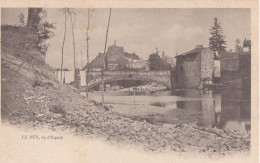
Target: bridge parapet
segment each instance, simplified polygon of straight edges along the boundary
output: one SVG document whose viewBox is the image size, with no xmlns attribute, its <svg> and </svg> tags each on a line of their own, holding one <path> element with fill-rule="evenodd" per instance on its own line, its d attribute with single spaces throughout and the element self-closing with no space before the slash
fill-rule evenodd
<svg viewBox="0 0 260 163">
<path fill-rule="evenodd" d="M 170 89 L 172 88 L 171 85 L 171 72 L 169 71 L 144 71 L 140 72 L 134 71 L 105 71 L 104 74 L 104 80 L 105 82 L 109 82 L 121 80 L 134 80 L 149 81 L 161 84 L 165 86 Z M 102 77 L 102 73 L 97 71 L 91 71 L 89 74 L 89 81 L 88 85 L 90 89 L 95 86 L 101 84 Z"/>
</svg>

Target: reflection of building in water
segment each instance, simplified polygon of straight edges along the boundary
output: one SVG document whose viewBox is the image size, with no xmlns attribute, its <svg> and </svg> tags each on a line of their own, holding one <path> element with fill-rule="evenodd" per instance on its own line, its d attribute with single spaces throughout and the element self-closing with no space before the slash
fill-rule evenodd
<svg viewBox="0 0 260 163">
<path fill-rule="evenodd" d="M 213 99 L 213 97 L 212 92 L 207 92 L 203 94 L 202 95 L 202 99 L 205 99 L 203 100 L 202 101 L 202 109 L 201 107 L 202 115 L 202 125 L 205 127 L 214 127 L 215 123 L 215 101 L 211 99 Z"/>
<path fill-rule="evenodd" d="M 215 101 L 215 126 L 218 128 L 222 128 L 221 121 L 221 94 L 216 94 L 214 95 Z"/>
<path fill-rule="evenodd" d="M 221 94 L 213 93 L 210 91 L 202 92 L 204 91 L 194 91 L 178 92 L 183 96 L 191 98 L 194 101 L 188 100 L 190 101 L 177 101 L 177 108 L 184 110 L 181 115 L 190 121 L 194 122 L 198 122 L 197 125 L 207 127 L 215 127 L 221 129 L 232 130 L 236 130 L 242 132 L 250 132 L 251 125 L 250 120 L 251 116 L 250 105 L 250 100 L 248 99 L 246 94 L 241 91 L 234 91 L 230 92 L 222 91 Z"/>
<path fill-rule="evenodd" d="M 227 92 L 222 94 L 222 100 L 221 107 L 222 105 L 221 118 L 221 125 L 222 123 L 224 129 L 241 131 L 242 132 L 249 132 L 251 127 L 250 119 L 251 119 L 250 101 L 245 100 L 243 93 L 239 92 Z"/>
</svg>

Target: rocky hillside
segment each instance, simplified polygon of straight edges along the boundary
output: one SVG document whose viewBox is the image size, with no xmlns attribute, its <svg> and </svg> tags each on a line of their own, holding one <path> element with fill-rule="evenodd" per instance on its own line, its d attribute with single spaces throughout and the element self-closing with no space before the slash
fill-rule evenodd
<svg viewBox="0 0 260 163">
<path fill-rule="evenodd" d="M 1 87 L 2 91 L 1 100 L 1 114 L 3 124 L 7 123 L 18 126 L 21 125 L 39 130 L 43 127 L 58 131 L 66 130 L 76 134 L 91 135 L 98 137 L 105 138 L 106 140 L 118 143 L 121 142 L 138 145 L 148 150 L 168 150 L 182 152 L 192 151 L 210 154 L 215 153 L 219 155 L 223 155 L 240 151 L 244 151 L 248 152 L 250 148 L 250 134 L 244 135 L 234 132 L 224 131 L 216 129 L 193 128 L 192 126 L 179 124 L 175 125 L 153 125 L 144 121 L 137 121 L 121 116 L 109 111 L 109 107 L 103 108 L 93 101 L 87 101 L 73 86 L 58 83 L 52 70 L 49 66 L 45 65 L 41 56 L 34 47 L 33 43 L 37 37 L 22 27 L 15 27 L 7 26 L 2 28 L 2 42 Z"/>
</svg>

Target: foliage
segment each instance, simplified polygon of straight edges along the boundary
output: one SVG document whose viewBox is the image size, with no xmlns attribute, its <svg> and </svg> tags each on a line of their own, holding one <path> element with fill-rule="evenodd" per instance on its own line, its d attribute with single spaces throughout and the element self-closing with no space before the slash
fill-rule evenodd
<svg viewBox="0 0 260 163">
<path fill-rule="evenodd" d="M 171 65 L 166 62 L 162 60 L 157 51 L 156 53 L 154 53 L 150 55 L 148 60 L 150 64 L 149 66 L 150 70 L 168 70 L 172 69 Z"/>
<path fill-rule="evenodd" d="M 218 51 L 219 53 L 227 51 L 226 50 L 226 41 L 224 40 L 225 38 L 223 35 L 223 30 L 217 18 L 214 19 L 214 24 L 211 28 L 210 31 L 211 37 L 209 39 L 209 45 L 210 49 L 214 51 Z"/>
<path fill-rule="evenodd" d="M 46 43 L 46 41 L 54 36 L 54 34 L 51 30 L 51 29 L 55 29 L 55 27 L 53 23 L 51 23 L 47 22 L 47 14 L 46 10 L 41 10 L 43 11 L 39 14 L 40 20 L 40 21 L 37 27 L 37 32 L 38 38 L 37 47 L 42 55 L 45 57 L 46 55 L 47 49 L 48 51 L 49 44 Z"/>
<path fill-rule="evenodd" d="M 25 17 L 23 13 L 20 13 L 19 17 L 20 25 L 23 26 L 25 25 L 25 19 L 24 21 Z"/>
<path fill-rule="evenodd" d="M 237 52 L 241 52 L 242 50 L 242 48 L 240 44 L 241 43 L 240 39 L 237 39 L 235 40 L 236 44 L 235 48 Z"/>
</svg>

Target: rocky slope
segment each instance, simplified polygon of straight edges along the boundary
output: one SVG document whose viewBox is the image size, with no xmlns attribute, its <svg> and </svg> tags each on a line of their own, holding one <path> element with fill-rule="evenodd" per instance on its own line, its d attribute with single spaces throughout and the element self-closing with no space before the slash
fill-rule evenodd
<svg viewBox="0 0 260 163">
<path fill-rule="evenodd" d="M 215 153 L 219 155 L 223 155 L 240 151 L 244 151 L 248 152 L 250 149 L 250 134 L 242 135 L 238 133 L 214 129 L 195 128 L 191 126 L 179 124 L 177 125 L 153 125 L 145 121 L 136 121 L 126 117 L 120 116 L 108 110 L 109 108 L 104 109 L 97 103 L 93 101 L 88 101 L 72 86 L 59 83 L 56 79 L 52 69 L 43 63 L 42 59 L 37 51 L 33 46 L 34 36 L 30 36 L 30 31 L 19 27 L 7 27 L 2 29 L 2 57 L 1 71 L 2 75 L 1 82 L 2 93 L 1 100 L 1 115 L 3 124 L 8 123 L 18 126 L 21 125 L 39 130 L 40 128 L 47 127 L 52 130 L 60 131 L 64 130 L 72 132 L 76 134 L 91 135 L 96 137 L 100 137 L 112 142 L 117 143 L 121 142 L 135 144 L 142 147 L 147 150 L 160 150 L 158 151 L 168 150 L 182 152 L 188 152 L 192 151 L 210 154 Z"/>
</svg>

